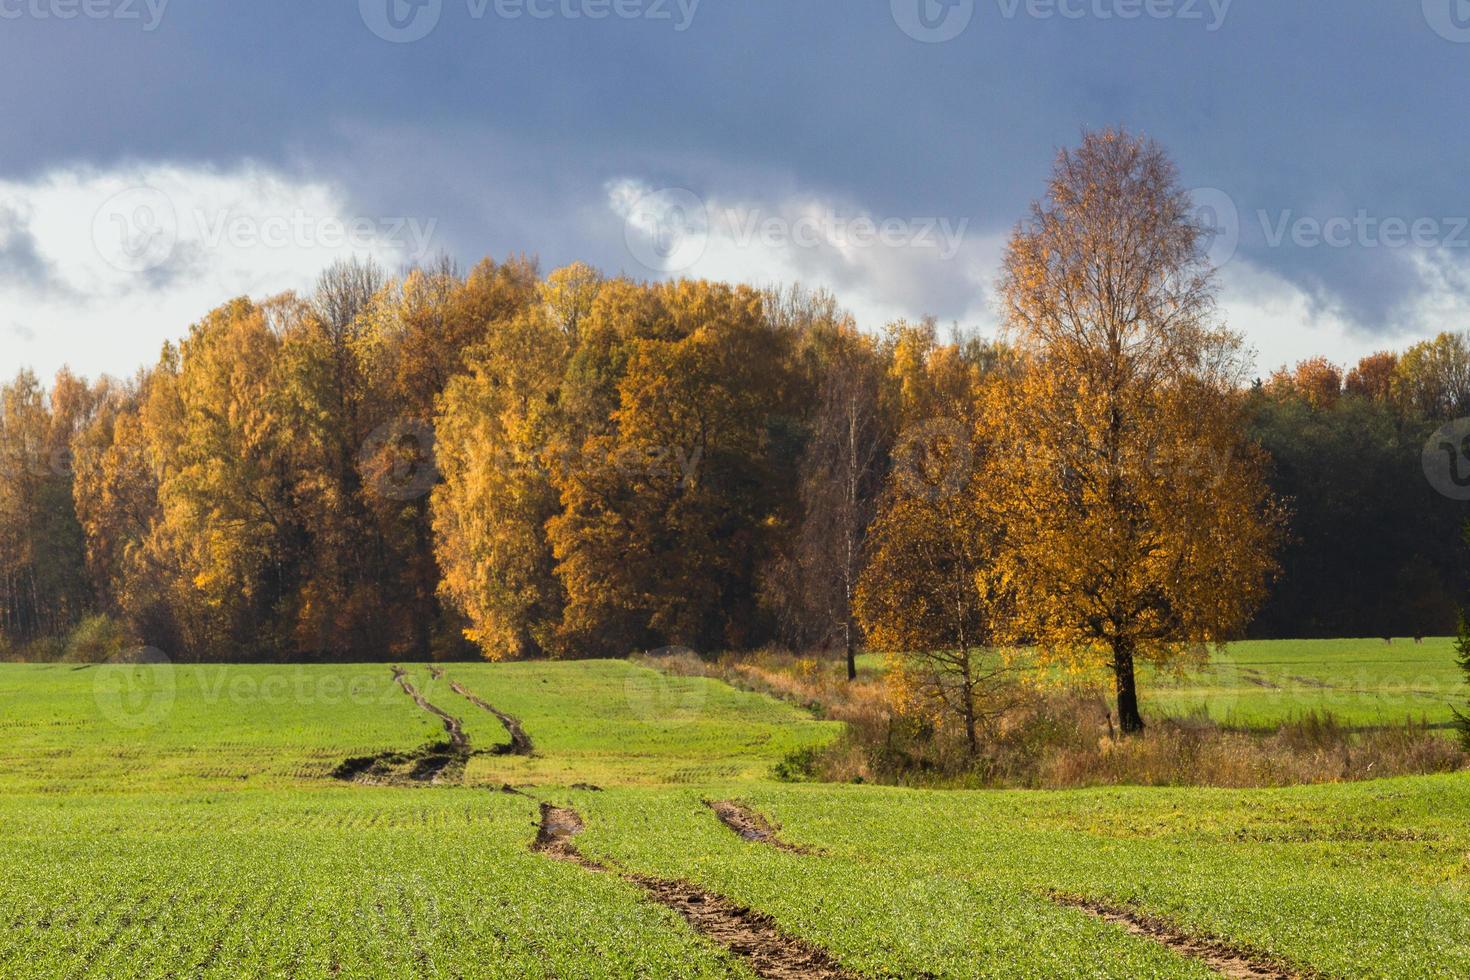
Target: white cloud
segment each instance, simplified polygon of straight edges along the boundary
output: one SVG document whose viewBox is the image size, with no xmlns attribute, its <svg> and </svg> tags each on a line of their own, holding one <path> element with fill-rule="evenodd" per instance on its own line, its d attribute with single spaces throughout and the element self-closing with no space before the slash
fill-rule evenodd
<svg viewBox="0 0 1470 980">
<path fill-rule="evenodd" d="M 830 289 L 871 330 L 899 317 L 914 319 L 927 314 L 994 332 L 998 320 L 992 297 L 1009 231 L 973 228 L 961 218 L 936 219 L 906 215 L 897 218 L 898 236 L 886 242 L 873 235 L 858 243 L 855 228 L 881 228 L 885 220 L 870 209 L 817 195 L 790 195 L 763 201 L 710 194 L 702 198 L 682 189 L 656 189 L 647 181 L 625 178 L 606 185 L 606 208 L 621 221 L 632 268 L 645 274 L 687 275 L 762 285 L 797 281 Z M 1394 318 L 1398 329 L 1367 332 L 1327 290 L 1312 291 L 1238 253 L 1220 271 L 1220 313 L 1227 323 L 1247 337 L 1259 375 L 1309 357 L 1324 356 L 1348 366 L 1377 349 L 1400 349 L 1439 330 L 1470 326 L 1470 285 L 1459 262 L 1432 252 L 1413 256 L 1425 288 Z"/>
<path fill-rule="evenodd" d="M 991 324 L 993 316 L 987 307 L 989 285 L 999 264 L 1005 236 L 978 232 L 963 215 L 884 215 L 852 202 L 809 194 L 762 200 L 711 195 L 702 198 L 682 188 L 656 189 L 646 181 L 623 177 L 606 185 L 607 209 L 622 221 L 630 271 L 646 275 L 691 276 L 761 285 L 795 282 L 831 290 L 867 329 L 875 329 L 892 320 L 932 314 L 970 326 Z"/>
<path fill-rule="evenodd" d="M 1340 305 L 1238 255 L 1220 271 L 1220 309 L 1230 327 L 1244 334 L 1256 352 L 1256 371 L 1261 377 L 1282 366 L 1320 355 L 1347 367 L 1377 350 L 1399 350 L 1443 330 L 1463 329 L 1470 324 L 1470 289 L 1456 278 L 1458 264 L 1441 263 L 1431 252 L 1414 258 L 1428 282 L 1434 283 L 1394 317 L 1399 328 L 1366 332 Z"/>
<path fill-rule="evenodd" d="M 178 337 L 206 311 L 237 295 L 265 296 L 286 290 L 308 288 L 322 269 L 342 257 L 372 258 L 392 269 L 434 251 L 435 222 L 356 214 L 344 189 L 249 164 L 226 170 L 161 163 L 134 165 L 111 170 L 63 167 L 27 181 L 0 181 L 0 298 L 8 323 L 0 371 L 30 365 L 46 376 L 64 363 L 85 374 L 124 374 L 153 359 L 164 340 Z"/>
<path fill-rule="evenodd" d="M 164 340 L 180 337 L 201 315 L 236 295 L 260 296 L 310 287 L 321 269 L 343 256 L 372 257 L 391 270 L 456 242 L 485 241 L 485 227 L 497 228 L 516 240 L 496 243 L 502 250 L 550 251 L 559 261 L 580 257 L 641 276 L 688 275 L 762 285 L 797 282 L 830 289 L 867 329 L 928 314 L 969 326 L 994 330 L 993 288 L 1009 228 L 971 225 L 964 215 L 893 214 L 837 195 L 796 189 L 775 176 L 756 189 L 685 196 L 653 191 L 653 181 L 633 178 L 559 186 L 556 193 L 491 168 L 453 201 L 440 200 L 432 213 L 453 216 L 453 242 L 432 221 L 363 217 L 345 183 L 308 179 L 252 163 L 223 169 L 156 162 L 109 169 L 61 168 L 24 181 L 0 181 L 0 375 L 30 364 L 45 377 L 65 362 L 84 374 L 125 373 L 153 360 Z M 1421 285 L 1408 309 L 1393 311 L 1397 330 L 1367 332 L 1330 290 L 1303 285 L 1240 253 L 1221 271 L 1221 312 L 1258 350 L 1259 373 L 1318 354 L 1346 364 L 1379 348 L 1399 348 L 1440 330 L 1470 327 L 1470 284 L 1457 257 L 1428 252 L 1412 256 Z M 406 165 L 389 199 L 422 204 L 441 186 Z"/>
</svg>

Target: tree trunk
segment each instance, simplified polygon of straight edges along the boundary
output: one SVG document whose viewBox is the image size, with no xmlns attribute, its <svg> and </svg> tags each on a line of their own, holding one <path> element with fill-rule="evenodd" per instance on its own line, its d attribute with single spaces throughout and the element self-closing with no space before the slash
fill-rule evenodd
<svg viewBox="0 0 1470 980">
<path fill-rule="evenodd" d="M 964 702 L 963 706 L 968 755 L 971 760 L 977 759 L 979 750 L 975 684 L 973 679 L 970 654 L 966 651 L 963 655 L 962 688 Z"/>
<path fill-rule="evenodd" d="M 422 662 L 430 662 L 434 659 L 432 655 L 432 622 L 435 611 L 433 586 L 427 583 L 427 575 L 421 566 L 414 585 L 417 609 L 414 626 L 414 638 L 418 659 Z M 432 556 L 432 537 L 430 533 L 431 521 L 429 510 L 429 499 L 426 494 L 416 502 L 417 516 L 415 531 L 418 558 L 421 562 L 425 556 Z"/>
<path fill-rule="evenodd" d="M 1131 645 L 1127 640 L 1115 639 L 1113 643 L 1114 667 L 1116 682 L 1117 701 L 1120 726 L 1124 735 L 1142 734 L 1145 726 L 1139 711 L 1135 677 L 1134 653 Z"/>
<path fill-rule="evenodd" d="M 845 631 L 845 638 L 847 673 L 847 680 L 851 682 L 857 680 L 856 649 L 853 626 L 850 621 Z"/>
</svg>

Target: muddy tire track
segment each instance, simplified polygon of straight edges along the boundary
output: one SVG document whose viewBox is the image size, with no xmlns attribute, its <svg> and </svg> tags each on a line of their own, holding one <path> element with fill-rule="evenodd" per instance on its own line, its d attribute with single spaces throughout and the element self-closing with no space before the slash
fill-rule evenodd
<svg viewBox="0 0 1470 980">
<path fill-rule="evenodd" d="M 408 679 L 402 667 L 392 666 L 393 679 L 421 709 L 439 718 L 448 737 L 447 741 L 428 745 L 410 752 L 389 751 L 370 756 L 351 758 L 340 764 L 331 774 L 336 779 L 373 785 L 438 784 L 460 776 L 473 752 L 460 720 L 429 702 Z"/>
<path fill-rule="evenodd" d="M 424 697 L 408 679 L 406 672 L 400 667 L 392 667 L 395 680 L 400 686 L 415 702 L 423 710 L 440 718 L 449 737 L 450 744 L 459 748 L 468 750 L 469 740 L 463 730 L 460 720 L 427 701 Z"/>
<path fill-rule="evenodd" d="M 490 750 L 493 754 L 529 756 L 534 755 L 534 743 L 518 719 L 494 707 L 452 679 L 449 685 L 453 691 L 483 710 L 495 716 L 506 730 L 511 740 L 508 744 L 498 745 Z"/>
<path fill-rule="evenodd" d="M 859 975 L 843 969 L 828 952 L 782 931 L 772 918 L 688 883 L 617 871 L 582 856 L 573 840 L 586 826 L 575 810 L 541 802 L 541 820 L 531 849 L 553 859 L 573 863 L 595 873 L 616 873 L 625 880 L 641 887 L 651 899 L 679 913 L 696 933 L 743 959 L 755 974 L 765 980 L 860 980 Z"/>
<path fill-rule="evenodd" d="M 736 801 L 720 801 L 704 800 L 705 805 L 711 809 L 725 826 L 747 842 L 763 844 L 792 854 L 819 856 L 823 853 L 812 848 L 790 843 L 780 838 L 779 829 L 770 823 L 763 815 Z"/>
<path fill-rule="evenodd" d="M 1249 683 L 1255 686 L 1271 690 L 1282 690 L 1281 686 L 1260 672 L 1252 669 L 1242 669 L 1240 673 L 1243 678 Z"/>
<path fill-rule="evenodd" d="M 596 871 L 606 871 L 605 867 L 582 856 L 574 844 L 574 838 L 586 828 L 578 812 L 569 808 L 558 807 L 546 802 L 541 802 L 537 836 L 531 845 L 533 851 L 555 859 L 570 862 Z"/>
<path fill-rule="evenodd" d="M 1191 936 L 1166 921 L 1128 909 L 1073 896 L 1052 894 L 1051 899 L 1061 905 L 1079 910 L 1123 928 L 1131 934 L 1150 939 L 1187 958 L 1202 962 L 1221 976 L 1235 980 L 1301 980 L 1303 975 L 1291 972 L 1271 963 L 1266 957 L 1219 940 Z"/>
</svg>

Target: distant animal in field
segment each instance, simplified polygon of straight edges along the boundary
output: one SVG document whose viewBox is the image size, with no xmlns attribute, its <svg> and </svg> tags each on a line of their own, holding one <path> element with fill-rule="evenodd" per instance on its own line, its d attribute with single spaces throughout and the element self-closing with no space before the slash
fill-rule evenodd
<svg viewBox="0 0 1470 980">
<path fill-rule="evenodd" d="M 1384 637 L 1383 640 L 1387 645 L 1393 645 L 1393 638 L 1389 637 Z"/>
<path fill-rule="evenodd" d="M 1416 636 L 1413 638 L 1415 645 L 1422 645 L 1424 641 L 1424 636 Z"/>
</svg>

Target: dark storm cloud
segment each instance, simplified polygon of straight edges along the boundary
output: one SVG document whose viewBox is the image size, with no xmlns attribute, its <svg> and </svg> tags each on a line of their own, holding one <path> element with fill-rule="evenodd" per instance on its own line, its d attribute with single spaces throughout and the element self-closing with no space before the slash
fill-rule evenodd
<svg viewBox="0 0 1470 980">
<path fill-rule="evenodd" d="M 1005 233 L 1037 193 L 1056 147 L 1074 142 L 1083 127 L 1120 123 L 1149 132 L 1173 151 L 1189 184 L 1222 188 L 1238 203 L 1247 229 L 1240 252 L 1362 331 L 1389 334 L 1413 327 L 1421 296 L 1457 280 L 1414 250 L 1264 244 L 1256 212 L 1441 218 L 1466 210 L 1464 161 L 1470 158 L 1470 130 L 1460 124 L 1470 45 L 1449 40 L 1420 4 L 1351 0 L 1178 2 L 1171 16 L 1121 16 L 1125 3 L 1032 4 L 1014 0 L 975 0 L 963 30 L 943 43 L 923 43 L 900 28 L 902 3 L 837 0 L 703 0 L 684 26 L 647 17 L 497 17 L 495 3 L 442 0 L 433 29 L 415 43 L 391 44 L 372 33 L 353 2 L 317 4 L 264 0 L 252 4 L 171 4 L 155 32 L 116 22 L 9 21 L 0 37 L 0 105 L 10 138 L 0 142 L 0 176 L 20 179 L 55 166 L 151 158 L 227 166 L 241 158 L 343 184 L 367 213 L 438 217 L 441 244 L 467 257 L 525 249 L 553 264 L 579 256 L 614 269 L 629 265 L 612 228 L 602 228 L 605 182 L 625 175 L 737 199 L 800 192 L 856 201 L 876 214 L 968 217 L 973 235 Z M 963 308 L 963 278 L 936 279 L 931 313 Z M 190 272 L 186 254 L 155 275 L 161 288 Z M 22 243 L 12 260 L 17 268 L 34 255 Z"/>
<path fill-rule="evenodd" d="M 57 279 L 53 265 L 42 255 L 27 221 L 17 209 L 0 204 L 0 286 L 23 291 L 36 295 L 51 295 L 65 290 L 66 286 Z"/>
</svg>

